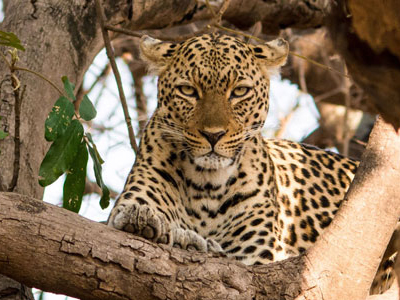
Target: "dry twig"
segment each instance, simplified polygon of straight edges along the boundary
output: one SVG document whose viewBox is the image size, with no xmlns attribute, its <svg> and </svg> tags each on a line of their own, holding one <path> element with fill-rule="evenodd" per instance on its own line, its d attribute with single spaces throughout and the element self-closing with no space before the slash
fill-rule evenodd
<svg viewBox="0 0 400 300">
<path fill-rule="evenodd" d="M 14 97 L 15 101 L 14 110 L 15 115 L 14 118 L 14 152 L 13 173 L 12 178 L 10 184 L 7 189 L 8 192 L 13 192 L 18 182 L 20 167 L 20 148 L 21 144 L 20 137 L 20 123 L 21 107 L 22 101 L 25 93 L 26 85 L 21 90 L 21 85 L 19 80 L 15 73 L 15 71 L 19 68 L 15 66 L 18 60 L 17 50 L 9 52 L 11 57 L 10 61 L 0 52 L 3 59 L 6 63 L 10 70 L 11 76 L 11 84 L 13 88 Z M 5 188 L 4 184 L 0 183 L 1 190 L 4 190 Z"/>
<path fill-rule="evenodd" d="M 127 125 L 130 142 L 132 148 L 136 154 L 138 151 L 138 147 L 136 143 L 135 137 L 128 109 L 126 98 L 123 90 L 121 77 L 116 64 L 113 49 L 112 50 L 110 39 L 106 28 L 105 27 L 105 22 L 106 18 L 104 14 L 104 11 L 101 4 L 99 0 L 96 0 L 96 8 L 97 14 L 99 18 L 100 25 L 106 49 L 106 52 L 109 59 L 116 81 L 120 97 L 121 103 L 123 109 L 125 120 Z"/>
<path fill-rule="evenodd" d="M 95 193 L 95 194 L 102 195 L 102 191 L 100 187 L 98 186 L 96 182 L 90 181 L 87 177 L 85 183 L 85 188 L 83 194 L 84 195 Z M 118 197 L 119 193 L 111 189 L 109 189 L 110 191 L 110 197 L 114 199 L 115 199 Z"/>
<path fill-rule="evenodd" d="M 349 146 L 351 137 L 350 135 L 350 131 L 348 127 L 350 103 L 350 92 L 351 82 L 349 78 L 343 78 L 342 84 L 343 86 L 344 95 L 345 103 L 345 111 L 343 119 L 342 131 L 342 135 L 343 145 L 342 153 L 344 156 L 348 156 L 349 152 Z"/>
</svg>

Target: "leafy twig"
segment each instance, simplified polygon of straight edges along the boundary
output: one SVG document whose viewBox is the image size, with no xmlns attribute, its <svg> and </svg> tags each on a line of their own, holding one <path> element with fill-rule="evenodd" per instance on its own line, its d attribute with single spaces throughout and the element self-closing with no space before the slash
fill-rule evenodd
<svg viewBox="0 0 400 300">
<path fill-rule="evenodd" d="M 47 82 L 52 86 L 58 91 L 60 95 L 65 95 L 63 91 L 54 83 L 52 81 L 41 74 L 32 70 L 22 67 L 16 67 L 18 66 L 14 67 L 15 70 L 19 70 L 28 72 L 33 74 L 39 77 Z"/>
<path fill-rule="evenodd" d="M 111 66 L 115 77 L 118 89 L 123 110 L 126 123 L 127 123 L 128 132 L 131 146 L 136 154 L 138 151 L 138 147 L 136 143 L 135 137 L 128 109 L 126 98 L 123 90 L 121 78 L 115 61 L 113 49 L 112 50 L 110 39 L 106 28 L 105 27 L 105 22 L 106 18 L 104 14 L 104 11 L 101 4 L 99 0 L 96 0 L 96 9 L 99 20 L 107 55 L 110 61 Z"/>
<path fill-rule="evenodd" d="M 92 194 L 94 193 L 100 195 L 101 197 L 102 193 L 102 190 L 98 185 L 96 182 L 90 181 L 87 177 L 85 183 L 85 188 L 83 194 L 83 195 Z M 110 197 L 114 199 L 115 199 L 118 197 L 119 193 L 111 189 L 110 190 Z"/>
</svg>

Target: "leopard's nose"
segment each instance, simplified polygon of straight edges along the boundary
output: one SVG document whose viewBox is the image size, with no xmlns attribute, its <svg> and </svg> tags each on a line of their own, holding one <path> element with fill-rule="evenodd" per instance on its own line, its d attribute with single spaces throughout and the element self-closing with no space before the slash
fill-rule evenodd
<svg viewBox="0 0 400 300">
<path fill-rule="evenodd" d="M 199 130 L 200 134 L 206 138 L 209 143 L 210 143 L 211 147 L 214 147 L 217 142 L 226 134 L 226 131 L 224 131 L 212 132 Z"/>
</svg>

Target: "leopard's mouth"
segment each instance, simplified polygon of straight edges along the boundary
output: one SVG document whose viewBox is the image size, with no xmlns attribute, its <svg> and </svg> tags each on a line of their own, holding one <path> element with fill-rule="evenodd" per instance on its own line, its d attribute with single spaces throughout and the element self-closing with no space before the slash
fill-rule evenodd
<svg viewBox="0 0 400 300">
<path fill-rule="evenodd" d="M 233 163 L 234 159 L 232 158 L 221 155 L 213 151 L 208 152 L 208 153 L 198 157 L 194 158 L 195 164 L 205 169 L 209 169 L 214 170 L 228 167 L 229 166 Z"/>
<path fill-rule="evenodd" d="M 231 158 L 224 155 L 218 153 L 214 151 L 211 151 L 206 154 L 202 156 L 205 157 L 206 157 L 210 159 L 226 158 Z"/>
</svg>

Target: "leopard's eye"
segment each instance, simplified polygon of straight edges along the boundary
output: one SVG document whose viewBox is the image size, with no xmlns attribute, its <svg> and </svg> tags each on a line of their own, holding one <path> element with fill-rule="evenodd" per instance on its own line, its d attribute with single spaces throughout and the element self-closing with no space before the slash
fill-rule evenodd
<svg viewBox="0 0 400 300">
<path fill-rule="evenodd" d="M 190 97 L 197 97 L 197 92 L 195 88 L 191 86 L 187 85 L 181 85 L 177 87 L 180 92 L 184 95 Z"/>
<path fill-rule="evenodd" d="M 243 87 L 238 87 L 232 90 L 231 94 L 231 98 L 237 98 L 244 97 L 250 91 L 250 87 L 249 87 L 241 86 Z"/>
</svg>

